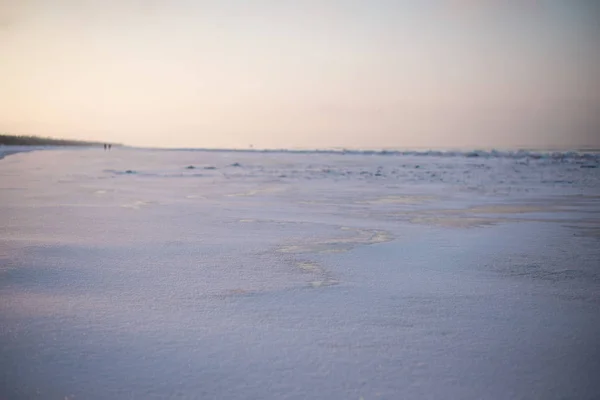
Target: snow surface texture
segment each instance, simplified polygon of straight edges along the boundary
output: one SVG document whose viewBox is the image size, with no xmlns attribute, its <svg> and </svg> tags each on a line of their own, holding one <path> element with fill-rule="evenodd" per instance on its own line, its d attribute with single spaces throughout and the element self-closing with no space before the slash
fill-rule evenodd
<svg viewBox="0 0 600 400">
<path fill-rule="evenodd" d="M 72 149 L 13 154 L 0 162 L 0 399 L 19 399 L 589 399 L 600 399 L 600 192 L 600 158 L 595 155 L 427 154 L 224 152 Z"/>
</svg>

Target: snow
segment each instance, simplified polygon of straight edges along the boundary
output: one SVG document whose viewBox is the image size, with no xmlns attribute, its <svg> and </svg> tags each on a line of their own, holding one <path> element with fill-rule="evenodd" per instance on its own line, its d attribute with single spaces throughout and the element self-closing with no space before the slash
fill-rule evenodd
<svg viewBox="0 0 600 400">
<path fill-rule="evenodd" d="M 600 370 L 600 170 L 581 166 L 599 164 L 595 155 L 572 153 L 542 156 L 495 152 L 463 153 L 277 152 L 171 151 L 121 148 L 106 152 L 101 149 L 59 149 L 13 154 L 0 162 L 0 399 L 201 398 L 238 399 L 322 398 L 349 399 L 445 398 L 458 399 L 594 399 L 600 397 L 600 385 L 593 372 Z"/>
</svg>

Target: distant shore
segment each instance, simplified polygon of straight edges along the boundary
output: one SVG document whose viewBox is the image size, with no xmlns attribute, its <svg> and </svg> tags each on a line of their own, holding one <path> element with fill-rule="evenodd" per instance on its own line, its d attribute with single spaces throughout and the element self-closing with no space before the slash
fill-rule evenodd
<svg viewBox="0 0 600 400">
<path fill-rule="evenodd" d="M 42 146 L 19 146 L 7 145 L 9 146 L 0 145 L 0 160 L 6 157 L 14 154 L 33 151 L 46 149 L 48 147 Z"/>
<path fill-rule="evenodd" d="M 66 139 L 61 139 L 33 136 L 11 135 L 0 135 L 0 145 L 9 146 L 101 146 L 105 143 L 100 142 L 85 141 Z M 110 143 L 113 146 L 118 146 L 120 144 Z M 106 144 L 109 144 L 107 141 Z"/>
</svg>

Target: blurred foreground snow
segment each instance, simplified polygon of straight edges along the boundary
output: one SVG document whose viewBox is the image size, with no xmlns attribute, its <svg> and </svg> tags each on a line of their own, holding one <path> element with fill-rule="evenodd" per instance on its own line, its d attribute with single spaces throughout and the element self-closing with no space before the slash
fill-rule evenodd
<svg viewBox="0 0 600 400">
<path fill-rule="evenodd" d="M 593 372 L 600 370 L 600 175 L 597 158 L 553 157 L 470 156 L 222 152 L 72 149 L 15 154 L 0 161 L 0 399 L 202 398 L 229 399 L 422 399 L 599 399 L 600 385 Z"/>
</svg>

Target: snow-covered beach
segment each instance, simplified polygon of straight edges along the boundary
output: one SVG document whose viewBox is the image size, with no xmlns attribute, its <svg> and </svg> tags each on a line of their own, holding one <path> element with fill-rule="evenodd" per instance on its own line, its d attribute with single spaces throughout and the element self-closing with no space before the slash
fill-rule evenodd
<svg viewBox="0 0 600 400">
<path fill-rule="evenodd" d="M 109 151 L 98 149 L 62 149 L 15 154 L 0 160 L 0 399 L 153 399 L 178 398 L 193 399 L 599 399 L 600 385 L 595 375 L 600 364 L 600 155 L 575 153 L 360 153 L 163 151 L 124 149 Z"/>
</svg>

